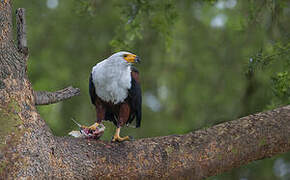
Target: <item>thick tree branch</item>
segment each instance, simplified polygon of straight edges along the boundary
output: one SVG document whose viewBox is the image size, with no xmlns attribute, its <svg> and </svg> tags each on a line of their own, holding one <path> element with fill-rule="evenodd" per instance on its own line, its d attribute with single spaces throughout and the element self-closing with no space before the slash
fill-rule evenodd
<svg viewBox="0 0 290 180">
<path fill-rule="evenodd" d="M 11 5 L 11 0 L 1 0 L 0 3 L 0 48 L 2 48 L 7 47 L 12 45 L 12 22 Z"/>
<path fill-rule="evenodd" d="M 18 49 L 19 52 L 24 54 L 26 57 L 28 54 L 27 40 L 26 31 L 27 33 L 26 28 L 25 11 L 25 9 L 23 8 L 18 8 L 16 11 L 16 17 L 17 31 Z"/>
<path fill-rule="evenodd" d="M 184 179 L 201 179 L 224 172 L 256 160 L 270 157 L 290 150 L 290 105 L 266 112 L 248 116 L 240 119 L 220 124 L 204 130 L 200 130 L 184 135 L 173 135 L 162 137 L 150 138 L 142 139 L 130 142 L 117 143 L 80 139 L 76 139 L 68 137 L 56 138 L 57 144 L 53 150 L 53 157 L 74 171 L 72 176 L 61 175 L 62 177 L 87 178 L 110 178 L 115 177 L 129 179 L 157 179 L 161 178 Z"/>
<path fill-rule="evenodd" d="M 35 103 L 35 105 L 46 105 L 56 103 L 60 101 L 62 101 L 70 98 L 74 96 L 76 96 L 80 94 L 80 90 L 78 88 L 74 88 L 70 86 L 66 88 L 55 92 L 39 91 L 34 91 Z"/>
</svg>

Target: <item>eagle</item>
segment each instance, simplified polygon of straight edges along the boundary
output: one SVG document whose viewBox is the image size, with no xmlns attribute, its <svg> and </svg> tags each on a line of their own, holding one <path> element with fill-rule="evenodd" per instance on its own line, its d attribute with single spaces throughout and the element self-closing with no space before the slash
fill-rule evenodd
<svg viewBox="0 0 290 180">
<path fill-rule="evenodd" d="M 129 125 L 136 118 L 136 128 L 140 127 L 141 123 L 141 118 L 142 112 L 141 108 L 142 102 L 142 96 L 140 83 L 139 78 L 139 72 L 136 67 L 133 66 L 134 63 L 140 63 L 140 58 L 136 55 L 129 52 L 122 51 L 116 53 L 112 55 L 106 59 L 96 64 L 92 69 L 89 79 L 89 92 L 92 104 L 96 107 L 97 124 L 101 124 L 103 120 L 109 121 L 113 122 L 116 127 L 116 132 L 112 138 L 112 142 L 121 142 L 127 140 L 131 140 L 129 136 L 124 137 L 120 137 L 120 129 L 125 125 Z"/>
</svg>

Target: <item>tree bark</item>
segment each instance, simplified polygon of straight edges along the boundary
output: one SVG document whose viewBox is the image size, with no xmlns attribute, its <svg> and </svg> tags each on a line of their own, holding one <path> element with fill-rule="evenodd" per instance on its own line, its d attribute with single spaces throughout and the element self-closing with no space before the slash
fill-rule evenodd
<svg viewBox="0 0 290 180">
<path fill-rule="evenodd" d="M 19 52 L 24 53 L 22 54 L 28 55 L 27 39 L 26 34 L 26 24 L 25 13 L 25 9 L 23 8 L 19 8 L 18 10 L 17 8 L 16 15 L 17 32 L 18 48 Z"/>
<path fill-rule="evenodd" d="M 37 179 L 42 178 L 92 178 L 96 179 L 100 178 L 147 179 L 169 179 L 200 179 L 218 174 L 253 161 L 273 156 L 290 150 L 290 105 L 266 112 L 248 116 L 240 119 L 220 124 L 207 129 L 197 131 L 183 135 L 173 135 L 162 137 L 148 138 L 122 143 L 113 143 L 97 140 L 80 139 L 69 137 L 54 137 L 50 130 L 35 108 L 37 98 L 26 75 L 26 55 L 18 51 L 12 40 L 11 13 L 11 7 L 10 0 L 0 0 L 0 7 L 0 109 L 0 179 L 15 178 L 15 179 L 32 177 Z"/>
<path fill-rule="evenodd" d="M 34 93 L 35 101 L 35 105 L 47 105 L 55 103 L 68 99 L 72 97 L 80 94 L 80 90 L 78 88 L 74 88 L 70 86 L 66 88 L 55 92 L 39 91 L 35 91 Z"/>
</svg>

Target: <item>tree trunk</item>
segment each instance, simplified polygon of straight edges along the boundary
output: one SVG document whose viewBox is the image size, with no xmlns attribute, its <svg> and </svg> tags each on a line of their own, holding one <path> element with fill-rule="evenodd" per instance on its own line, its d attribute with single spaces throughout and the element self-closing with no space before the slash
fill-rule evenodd
<svg viewBox="0 0 290 180">
<path fill-rule="evenodd" d="M 0 177 L 4 179 L 9 178 L 26 178 L 30 177 L 37 178 L 110 178 L 115 177 L 119 178 L 142 179 L 172 178 L 181 179 L 200 179 L 214 175 L 248 163 L 255 160 L 261 159 L 285 152 L 290 151 L 290 106 L 279 108 L 275 110 L 248 116 L 240 119 L 220 124 L 210 128 L 193 132 L 185 135 L 173 135 L 169 136 L 143 139 L 120 143 L 114 143 L 68 137 L 55 137 L 38 113 L 35 107 L 36 104 L 47 104 L 56 102 L 78 94 L 77 89 L 73 90 L 69 88 L 54 93 L 42 92 L 34 92 L 28 79 L 26 73 L 27 48 L 20 42 L 26 42 L 23 35 L 17 35 L 21 38 L 17 49 L 12 40 L 11 0 L 0 0 L 0 110 Z"/>
</svg>

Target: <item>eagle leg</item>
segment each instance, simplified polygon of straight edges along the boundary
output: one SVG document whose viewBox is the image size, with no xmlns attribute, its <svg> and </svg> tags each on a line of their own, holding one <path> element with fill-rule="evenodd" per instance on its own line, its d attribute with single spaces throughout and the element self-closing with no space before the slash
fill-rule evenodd
<svg viewBox="0 0 290 180">
<path fill-rule="evenodd" d="M 97 118 L 97 123 L 101 124 L 105 117 L 105 109 L 102 105 L 98 105 L 96 106 Z"/>
<path fill-rule="evenodd" d="M 130 140 L 129 136 L 124 137 L 120 137 L 120 130 L 123 125 L 125 125 L 129 118 L 130 114 L 130 107 L 128 103 L 122 103 L 120 106 L 119 112 L 119 116 L 117 122 L 117 128 L 114 136 L 112 140 L 112 142 L 116 142 L 116 141 L 120 142 L 128 140 Z"/>
<path fill-rule="evenodd" d="M 112 139 L 112 142 L 120 142 L 128 140 L 130 140 L 130 137 L 128 136 L 122 137 L 124 138 L 120 137 L 120 129 L 122 128 L 118 127 L 116 130 L 115 134 Z"/>
</svg>

